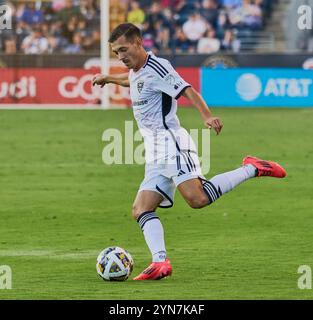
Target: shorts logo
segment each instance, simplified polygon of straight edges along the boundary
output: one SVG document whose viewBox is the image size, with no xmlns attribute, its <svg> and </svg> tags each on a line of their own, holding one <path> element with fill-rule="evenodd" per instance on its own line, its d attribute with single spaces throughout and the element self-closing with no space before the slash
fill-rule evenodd
<svg viewBox="0 0 313 320">
<path fill-rule="evenodd" d="M 142 90 L 144 85 L 144 81 L 141 80 L 137 82 L 137 88 L 139 93 L 141 93 Z"/>
</svg>

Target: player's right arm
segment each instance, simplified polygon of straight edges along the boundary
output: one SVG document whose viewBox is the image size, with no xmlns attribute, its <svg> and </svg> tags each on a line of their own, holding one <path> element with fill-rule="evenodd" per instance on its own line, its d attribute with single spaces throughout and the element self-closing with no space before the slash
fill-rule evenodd
<svg viewBox="0 0 313 320">
<path fill-rule="evenodd" d="M 110 83 L 115 84 L 126 87 L 129 87 L 128 73 L 124 74 L 108 75 L 96 74 L 94 77 L 92 81 L 92 85 L 94 86 L 97 85 L 101 86 L 101 88 L 105 85 Z"/>
</svg>

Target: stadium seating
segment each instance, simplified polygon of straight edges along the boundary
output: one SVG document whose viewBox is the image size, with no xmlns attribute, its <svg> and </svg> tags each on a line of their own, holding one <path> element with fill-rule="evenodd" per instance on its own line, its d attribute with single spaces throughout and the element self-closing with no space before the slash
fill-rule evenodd
<svg viewBox="0 0 313 320">
<path fill-rule="evenodd" d="M 120 23 L 128 21 L 137 25 L 142 31 L 145 48 L 156 53 L 212 53 L 222 50 L 227 51 L 254 50 L 256 42 L 267 42 L 267 36 L 262 31 L 267 19 L 270 15 L 274 1 L 268 0 L 165 0 L 152 2 L 145 0 L 130 1 L 126 0 L 110 0 L 110 28 L 112 29 Z M 10 54 L 18 53 L 33 54 L 59 53 L 72 54 L 89 52 L 100 53 L 100 9 L 99 0 L 48 0 L 44 1 L 6 1 L 13 9 L 13 30 L 0 30 L 0 52 Z"/>
</svg>

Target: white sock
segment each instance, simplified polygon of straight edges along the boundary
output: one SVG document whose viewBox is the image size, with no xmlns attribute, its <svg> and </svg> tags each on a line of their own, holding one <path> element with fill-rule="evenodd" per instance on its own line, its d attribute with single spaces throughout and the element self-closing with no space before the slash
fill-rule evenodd
<svg viewBox="0 0 313 320">
<path fill-rule="evenodd" d="M 222 195 L 230 191 L 238 185 L 247 180 L 256 176 L 256 169 L 253 165 L 249 164 L 231 171 L 217 175 L 208 181 L 204 182 L 203 185 L 204 190 L 208 196 L 211 203 L 218 199 Z"/>
<path fill-rule="evenodd" d="M 152 262 L 160 262 L 165 261 L 166 257 L 166 252 L 164 238 L 164 232 L 163 227 L 160 220 L 158 216 L 156 216 L 155 212 L 149 211 L 150 212 L 145 212 L 141 214 L 137 220 L 143 232 L 145 240 L 149 248 L 152 255 Z"/>
</svg>

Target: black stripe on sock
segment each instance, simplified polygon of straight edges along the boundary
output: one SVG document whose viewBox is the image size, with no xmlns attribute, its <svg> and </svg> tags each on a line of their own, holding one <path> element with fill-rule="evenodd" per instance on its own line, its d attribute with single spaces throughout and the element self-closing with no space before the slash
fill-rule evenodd
<svg viewBox="0 0 313 320">
<path fill-rule="evenodd" d="M 206 181 L 206 183 L 208 183 L 213 189 L 218 199 L 220 196 L 220 195 L 218 191 L 214 185 L 214 183 L 213 185 L 210 181 Z"/>
<path fill-rule="evenodd" d="M 158 215 L 157 217 L 154 211 L 148 211 L 143 213 L 138 217 L 137 221 L 139 224 L 142 230 L 144 226 L 147 221 L 155 219 L 159 219 Z"/>
<path fill-rule="evenodd" d="M 151 217 L 145 220 L 143 224 L 140 226 L 143 231 L 144 226 L 146 223 L 147 222 L 151 220 L 155 220 L 156 219 L 160 220 L 159 217 L 156 216 L 152 217 Z"/>
<path fill-rule="evenodd" d="M 211 203 L 217 200 L 222 194 L 221 192 L 218 192 L 216 188 L 210 181 L 206 180 L 203 184 L 203 189 L 207 195 Z"/>
<path fill-rule="evenodd" d="M 215 193 L 214 189 L 208 184 L 204 184 L 204 186 L 212 195 L 214 201 L 218 199 L 219 196 Z"/>
<path fill-rule="evenodd" d="M 203 186 L 203 189 L 209 200 L 209 204 L 213 203 L 214 201 L 212 198 L 212 197 L 208 190 Z"/>
<path fill-rule="evenodd" d="M 143 216 L 139 222 L 140 226 L 142 227 L 145 223 L 147 221 L 150 219 L 156 218 L 155 217 L 155 215 L 153 214 L 148 214 L 144 216 L 144 218 Z"/>
<path fill-rule="evenodd" d="M 214 193 L 211 188 L 207 185 L 204 184 L 203 187 L 204 191 L 206 191 L 206 193 L 210 195 L 210 199 L 213 200 L 210 202 L 213 202 L 217 199 Z"/>
</svg>

